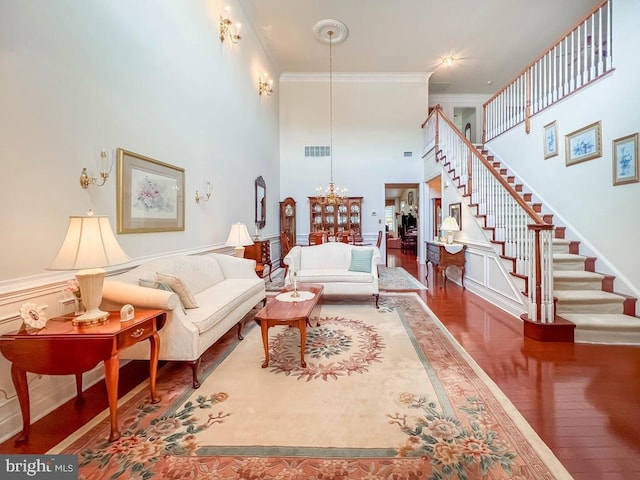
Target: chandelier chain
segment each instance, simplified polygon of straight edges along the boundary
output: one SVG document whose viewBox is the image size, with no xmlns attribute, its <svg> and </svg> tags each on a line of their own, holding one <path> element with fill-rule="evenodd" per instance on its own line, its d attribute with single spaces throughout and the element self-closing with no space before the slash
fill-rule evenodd
<svg viewBox="0 0 640 480">
<path fill-rule="evenodd" d="M 329 30 L 328 34 L 329 38 L 329 80 L 330 106 L 329 104 L 330 114 L 330 180 L 333 184 L 333 108 L 332 67 L 332 50 L 333 38 L 334 32 Z"/>
</svg>

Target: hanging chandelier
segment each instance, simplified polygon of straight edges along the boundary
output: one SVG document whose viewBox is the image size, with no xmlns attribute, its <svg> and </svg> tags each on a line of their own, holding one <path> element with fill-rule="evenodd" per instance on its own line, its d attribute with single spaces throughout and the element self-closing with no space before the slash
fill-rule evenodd
<svg viewBox="0 0 640 480">
<path fill-rule="evenodd" d="M 329 44 L 329 103 L 330 143 L 329 147 L 330 169 L 330 181 L 327 188 L 317 187 L 315 196 L 317 203 L 333 205 L 341 203 L 347 196 L 347 188 L 339 188 L 335 185 L 333 177 L 333 93 L 332 70 L 332 45 L 335 43 L 341 43 L 348 37 L 348 29 L 343 23 L 336 20 L 322 20 L 314 25 L 314 35 L 321 41 Z"/>
</svg>

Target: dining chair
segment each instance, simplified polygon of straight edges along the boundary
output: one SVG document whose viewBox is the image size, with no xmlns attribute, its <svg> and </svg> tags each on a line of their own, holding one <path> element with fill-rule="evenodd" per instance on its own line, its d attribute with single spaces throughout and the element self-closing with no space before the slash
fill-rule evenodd
<svg viewBox="0 0 640 480">
<path fill-rule="evenodd" d="M 290 251 L 291 247 L 289 240 L 289 238 L 286 232 L 281 232 L 280 236 L 281 250 L 281 258 L 283 259 L 289 251 Z M 288 265 L 284 263 L 284 278 L 286 278 L 288 269 Z M 281 264 L 283 263 L 281 260 Z"/>
<path fill-rule="evenodd" d="M 313 232 L 309 233 L 308 242 L 309 245 L 316 245 L 324 243 L 326 241 L 327 233 L 323 231 L 318 231 L 320 232 Z"/>
</svg>

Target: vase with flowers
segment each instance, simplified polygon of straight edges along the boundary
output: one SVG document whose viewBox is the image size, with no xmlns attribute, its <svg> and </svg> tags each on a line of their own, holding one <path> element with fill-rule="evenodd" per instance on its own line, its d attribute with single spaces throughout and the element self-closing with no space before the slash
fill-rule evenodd
<svg viewBox="0 0 640 480">
<path fill-rule="evenodd" d="M 84 313 L 85 309 L 83 305 L 82 300 L 80 288 L 78 280 L 75 278 L 68 281 L 66 290 L 72 293 L 74 297 L 75 305 L 75 316 L 80 315 Z"/>
</svg>

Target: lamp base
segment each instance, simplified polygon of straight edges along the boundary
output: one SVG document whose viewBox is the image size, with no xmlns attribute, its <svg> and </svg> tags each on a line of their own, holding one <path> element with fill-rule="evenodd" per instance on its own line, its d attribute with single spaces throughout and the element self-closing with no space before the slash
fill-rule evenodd
<svg viewBox="0 0 640 480">
<path fill-rule="evenodd" d="M 235 257 L 242 258 L 244 258 L 244 254 L 245 248 L 244 246 L 237 246 L 234 248 L 235 256 Z"/>
<path fill-rule="evenodd" d="M 447 244 L 452 244 L 453 242 L 453 233 L 452 231 L 448 231 L 447 234 Z"/>
<path fill-rule="evenodd" d="M 96 312 L 89 312 L 93 314 L 87 317 L 87 313 L 72 319 L 72 325 L 76 327 L 80 327 L 84 328 L 96 326 L 101 325 L 108 323 L 109 317 L 109 312 L 104 312 L 99 310 Z"/>
<path fill-rule="evenodd" d="M 100 325 L 108 321 L 109 312 L 100 311 L 99 307 L 102 299 L 102 290 L 105 272 L 103 268 L 83 270 L 76 273 L 76 277 L 80 286 L 80 291 L 83 303 L 87 311 L 71 320 L 74 326 L 85 327 Z"/>
</svg>

